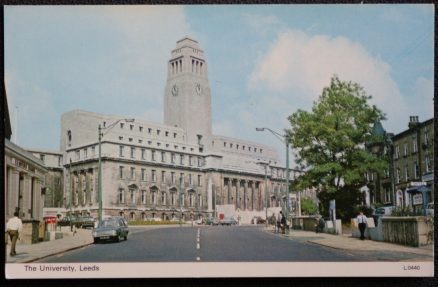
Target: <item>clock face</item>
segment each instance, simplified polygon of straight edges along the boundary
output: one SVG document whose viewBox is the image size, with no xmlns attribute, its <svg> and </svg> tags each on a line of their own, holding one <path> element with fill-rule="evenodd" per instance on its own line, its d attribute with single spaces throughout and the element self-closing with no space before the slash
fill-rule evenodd
<svg viewBox="0 0 438 287">
<path fill-rule="evenodd" d="M 177 96 L 178 92 L 178 88 L 177 88 L 176 84 L 174 84 L 171 90 L 171 92 L 173 96 Z"/>
<path fill-rule="evenodd" d="M 201 95 L 202 91 L 202 88 L 200 84 L 198 83 L 196 83 L 195 86 L 195 91 L 197 95 Z"/>
</svg>

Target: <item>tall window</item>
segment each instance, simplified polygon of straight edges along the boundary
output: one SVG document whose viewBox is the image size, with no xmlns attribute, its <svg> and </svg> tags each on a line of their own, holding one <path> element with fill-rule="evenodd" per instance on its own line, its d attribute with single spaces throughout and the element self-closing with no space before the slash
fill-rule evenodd
<svg viewBox="0 0 438 287">
<path fill-rule="evenodd" d="M 161 194 L 161 205 L 165 205 L 166 203 L 166 193 L 163 191 Z"/>
<path fill-rule="evenodd" d="M 167 172 L 163 171 L 161 173 L 161 182 L 164 183 L 165 181 L 165 173 Z"/>
<path fill-rule="evenodd" d="M 184 165 L 184 155 L 180 155 L 180 165 Z"/>
<path fill-rule="evenodd" d="M 161 153 L 161 161 L 164 162 L 165 162 L 165 153 L 163 150 Z"/>
<path fill-rule="evenodd" d="M 417 162 L 415 162 L 414 165 L 414 175 L 415 179 L 418 179 L 419 177 L 419 166 Z"/>
<path fill-rule="evenodd" d="M 87 158 L 88 156 L 88 149 L 86 148 L 85 147 L 83 151 L 84 155 L 84 158 Z"/>
<path fill-rule="evenodd" d="M 179 178 L 180 184 L 181 185 L 185 184 L 184 183 L 184 173 L 181 173 L 180 176 L 180 180 Z"/>
<path fill-rule="evenodd" d="M 176 200 L 175 202 L 176 196 L 176 192 L 171 192 L 171 205 L 175 205 L 175 204 Z"/>
<path fill-rule="evenodd" d="M 173 153 L 171 153 L 171 163 L 175 163 L 175 154 Z"/>
<path fill-rule="evenodd" d="M 175 172 L 171 172 L 171 183 L 174 184 L 175 184 Z"/>
<path fill-rule="evenodd" d="M 143 167 L 141 170 L 141 180 L 144 181 L 145 181 L 145 170 Z"/>
<path fill-rule="evenodd" d="M 408 154 L 408 144 L 406 143 L 404 143 L 404 156 L 407 156 Z"/>
<path fill-rule="evenodd" d="M 156 160 L 155 153 L 156 155 L 156 151 L 154 150 L 152 150 L 151 157 L 152 161 L 155 161 Z"/>
<path fill-rule="evenodd" d="M 400 157 L 400 152 L 398 144 L 395 148 L 394 158 L 397 159 Z"/>
<path fill-rule="evenodd" d="M 120 188 L 118 194 L 118 202 L 121 203 L 125 203 L 124 189 L 122 188 Z"/>
<path fill-rule="evenodd" d="M 58 156 L 58 166 L 61 166 L 62 164 L 62 157 L 60 156 Z"/>
<path fill-rule="evenodd" d="M 191 167 L 193 163 L 192 160 L 193 162 L 193 157 L 191 156 L 189 156 L 189 164 Z"/>
<path fill-rule="evenodd" d="M 396 173 L 396 183 L 400 183 L 400 170 L 401 169 L 397 168 Z"/>
<path fill-rule="evenodd" d="M 425 131 L 424 136 L 424 140 L 426 145 L 429 144 L 429 132 L 427 131 Z"/>
<path fill-rule="evenodd" d="M 134 204 L 136 203 L 135 198 L 135 191 L 134 189 L 130 189 L 130 201 L 133 205 Z"/>
<path fill-rule="evenodd" d="M 135 168 L 133 167 L 132 166 L 130 170 L 131 172 L 131 177 L 129 177 L 133 180 L 135 180 Z"/>
<path fill-rule="evenodd" d="M 122 179 L 123 179 L 123 171 L 124 167 L 123 166 L 119 166 L 119 178 Z"/>
<path fill-rule="evenodd" d="M 141 159 L 144 160 L 145 158 L 145 150 L 143 147 L 141 150 Z"/>
<path fill-rule="evenodd" d="M 193 185 L 193 178 L 192 174 L 189 174 L 189 185 Z"/>
<path fill-rule="evenodd" d="M 413 151 L 411 152 L 416 153 L 417 151 L 417 140 L 418 139 L 414 138 L 412 143 L 413 149 Z"/>
<path fill-rule="evenodd" d="M 76 152 L 76 160 L 80 160 L 80 152 L 78 149 Z"/>
<path fill-rule="evenodd" d="M 198 180 L 198 186 L 201 186 L 201 175 L 199 175 L 197 176 Z"/>
<path fill-rule="evenodd" d="M 198 206 L 201 207 L 202 207 L 202 195 L 200 194 L 198 194 Z"/>
<path fill-rule="evenodd" d="M 405 178 L 407 182 L 409 179 L 409 169 L 407 164 L 405 167 Z"/>
<path fill-rule="evenodd" d="M 428 155 L 426 155 L 425 160 L 426 172 L 430 172 L 431 170 L 431 163 L 430 156 Z"/>
<path fill-rule="evenodd" d="M 146 192 L 147 191 L 143 190 L 141 192 L 141 200 L 142 204 L 146 204 Z"/>
<path fill-rule="evenodd" d="M 156 182 L 156 170 L 152 170 L 151 177 L 152 175 L 152 182 Z"/>
<path fill-rule="evenodd" d="M 201 167 L 202 165 L 202 157 L 198 157 L 198 167 Z"/>
<path fill-rule="evenodd" d="M 155 206 L 156 202 L 156 190 L 151 190 L 151 200 L 152 204 L 154 204 Z"/>
<path fill-rule="evenodd" d="M 131 158 L 135 158 L 135 148 L 133 147 L 131 147 Z"/>
<path fill-rule="evenodd" d="M 119 146 L 119 155 L 120 157 L 124 157 L 124 153 L 123 155 L 124 151 L 124 146 Z"/>
</svg>

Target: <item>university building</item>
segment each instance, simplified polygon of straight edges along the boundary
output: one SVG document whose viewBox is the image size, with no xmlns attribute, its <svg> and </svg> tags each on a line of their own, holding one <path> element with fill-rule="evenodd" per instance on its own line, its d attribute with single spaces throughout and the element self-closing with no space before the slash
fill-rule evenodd
<svg viewBox="0 0 438 287">
<path fill-rule="evenodd" d="M 98 215 L 98 187 L 99 129 L 101 133 L 102 191 L 104 215 L 123 215 L 129 220 L 144 219 L 176 219 L 182 216 L 186 221 L 212 215 L 217 217 L 216 210 L 218 206 L 229 206 L 245 221 L 256 215 L 265 216 L 265 207 L 278 209 L 286 201 L 286 169 L 280 166 L 277 151 L 272 147 L 248 141 L 212 134 L 211 92 L 208 80 L 208 66 L 204 54 L 197 41 L 187 37 L 178 41 L 167 64 L 167 79 L 164 96 L 164 124 L 154 123 L 136 119 L 130 119 L 128 115 L 108 115 L 79 110 L 64 113 L 61 120 L 61 140 L 60 147 L 64 169 L 64 196 L 66 209 L 71 207 L 74 213 Z M 267 182 L 265 189 L 265 168 L 262 163 L 268 163 Z M 290 175 L 291 181 L 297 174 L 291 170 Z"/>
</svg>

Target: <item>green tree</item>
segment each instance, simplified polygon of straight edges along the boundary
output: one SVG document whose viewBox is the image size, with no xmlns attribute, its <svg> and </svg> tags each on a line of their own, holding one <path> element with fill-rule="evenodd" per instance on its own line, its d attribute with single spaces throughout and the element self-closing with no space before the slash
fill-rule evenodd
<svg viewBox="0 0 438 287">
<path fill-rule="evenodd" d="M 309 215 L 313 215 L 317 214 L 318 210 L 317 204 L 310 198 L 302 198 L 301 201 L 301 208 L 302 214 Z"/>
<path fill-rule="evenodd" d="M 296 152 L 295 156 L 297 164 L 306 172 L 298 178 L 295 187 L 300 189 L 310 187 L 316 188 L 320 202 L 320 211 L 323 215 L 328 216 L 329 200 L 336 199 L 336 209 L 337 217 L 347 220 L 354 215 L 356 205 L 362 203 L 363 199 L 360 188 L 367 184 L 365 173 L 371 171 L 381 174 L 388 165 L 386 160 L 380 159 L 365 150 L 366 144 L 373 140 L 371 132 L 374 123 L 384 119 L 383 113 L 375 106 L 371 106 L 368 102 L 371 98 L 358 83 L 344 82 L 334 75 L 331 80 L 330 86 L 323 89 L 322 95 L 313 105 L 311 112 L 300 110 L 288 117 L 291 124 L 291 129 L 287 131 L 289 140 Z"/>
</svg>

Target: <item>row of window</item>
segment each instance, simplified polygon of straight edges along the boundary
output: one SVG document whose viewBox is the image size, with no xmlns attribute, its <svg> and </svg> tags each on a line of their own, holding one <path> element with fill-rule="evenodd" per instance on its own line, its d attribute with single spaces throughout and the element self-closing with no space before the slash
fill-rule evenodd
<svg viewBox="0 0 438 287">
<path fill-rule="evenodd" d="M 256 152 L 259 151 L 259 153 L 263 153 L 263 149 L 262 148 L 258 148 L 244 145 L 231 143 L 223 142 L 223 147 L 235 148 L 237 150 L 242 149 L 240 150 L 246 151 L 244 150 Z"/>
<path fill-rule="evenodd" d="M 405 165 L 404 170 L 404 181 L 407 182 L 407 181 L 420 178 L 420 168 L 417 162 L 416 162 L 412 165 L 412 169 L 409 168 L 409 165 Z M 433 171 L 431 170 L 432 166 L 431 159 L 428 155 L 425 158 L 425 165 L 426 169 L 425 172 L 427 173 Z M 402 170 L 399 168 L 396 169 L 395 177 L 395 181 L 397 184 L 401 182 L 402 182 Z M 410 177 L 411 173 L 412 170 L 413 172 L 413 178 Z"/>
<path fill-rule="evenodd" d="M 159 161 L 162 163 L 166 163 L 169 159 L 171 164 L 175 164 L 193 166 L 202 167 L 204 162 L 203 158 L 199 156 L 193 156 L 191 155 L 187 156 L 183 154 L 178 154 L 171 152 L 169 155 L 169 152 L 153 150 L 150 150 L 150 157 L 146 159 L 147 151 L 145 147 L 140 149 L 141 160 Z M 130 147 L 130 159 L 136 159 L 137 151 L 136 147 Z M 124 151 L 126 147 L 121 145 L 119 148 L 119 157 L 125 157 Z"/>
<path fill-rule="evenodd" d="M 126 204 L 124 203 L 133 204 L 139 204 L 164 205 L 162 206 L 169 205 L 174 206 L 178 205 L 192 207 L 196 206 L 200 208 L 203 206 L 202 195 L 194 192 L 188 192 L 187 197 L 187 203 L 185 199 L 186 194 L 180 194 L 175 190 L 171 191 L 169 195 L 164 191 L 158 192 L 160 191 L 151 189 L 148 193 L 146 190 L 140 190 L 139 193 L 140 197 L 135 193 L 139 192 L 135 189 L 129 189 L 127 193 L 124 188 L 119 188 L 117 198 L 118 204 Z"/>
<path fill-rule="evenodd" d="M 417 139 L 416 137 L 412 138 L 412 143 L 410 148 L 408 142 L 403 143 L 403 156 L 405 157 L 409 155 L 409 149 L 411 149 L 411 153 L 413 154 L 418 152 Z M 394 154 L 394 159 L 399 159 L 400 157 L 400 146 L 396 144 Z M 426 131 L 424 134 L 424 144 L 428 145 L 430 144 L 429 133 Z"/>
<path fill-rule="evenodd" d="M 169 182 L 176 185 L 177 183 L 180 185 L 185 183 L 185 174 L 183 173 L 176 174 L 176 172 L 170 172 L 170 178 L 167 178 L 169 173 L 163 170 L 162 170 L 160 174 L 157 170 L 153 169 L 148 173 L 147 169 L 141 167 L 140 171 L 139 176 L 140 181 L 146 181 L 157 182 L 158 175 L 160 175 L 160 182 L 162 183 Z M 119 166 L 119 179 L 123 179 L 136 180 L 138 175 L 137 175 L 135 167 L 130 167 L 128 171 L 130 176 L 125 175 L 126 171 L 125 166 Z M 195 185 L 195 179 L 197 186 L 202 186 L 202 175 L 200 174 L 196 175 L 196 176 L 190 173 L 188 176 L 187 183 L 191 186 Z M 178 177 L 178 183 L 177 180 L 177 175 Z"/>
<path fill-rule="evenodd" d="M 167 131 L 162 132 L 162 130 L 158 129 L 155 130 L 151 128 L 144 129 L 144 127 L 142 126 L 138 126 L 138 128 L 139 132 L 143 132 L 143 130 L 147 131 L 148 136 L 149 135 L 153 135 L 154 134 L 158 136 L 163 135 L 166 137 L 171 137 L 169 136 L 173 135 L 173 138 L 177 138 L 178 134 L 177 132 L 173 132 Z M 135 126 L 134 124 L 129 124 L 129 128 L 132 132 L 134 130 Z M 124 129 L 126 123 L 122 122 L 120 124 L 120 129 Z M 105 122 L 103 122 L 105 128 Z"/>
</svg>

